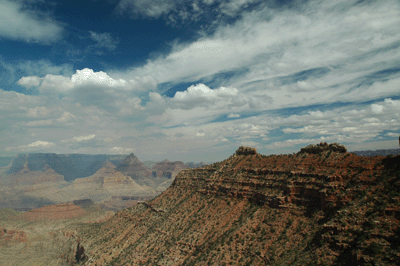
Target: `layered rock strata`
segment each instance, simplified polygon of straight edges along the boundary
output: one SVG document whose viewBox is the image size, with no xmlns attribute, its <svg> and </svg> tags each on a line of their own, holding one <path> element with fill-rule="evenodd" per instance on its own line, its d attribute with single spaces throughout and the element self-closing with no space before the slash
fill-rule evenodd
<svg viewBox="0 0 400 266">
<path fill-rule="evenodd" d="M 80 235 L 88 257 L 82 264 L 89 265 L 308 265 L 312 263 L 322 265 L 342 264 L 349 265 L 367 264 L 372 261 L 381 265 L 397 265 L 400 261 L 400 252 L 398 235 L 400 207 L 398 191 L 400 187 L 400 172 L 396 172 L 396 165 L 400 165 L 400 157 L 392 161 L 386 161 L 381 157 L 360 157 L 353 154 L 325 150 L 317 154 L 301 153 L 294 155 L 265 156 L 255 153 L 250 149 L 242 148 L 233 156 L 224 161 L 193 170 L 183 170 L 178 174 L 170 188 L 153 200 L 141 203 L 118 213 L 105 223 L 89 229 L 80 230 Z"/>
</svg>

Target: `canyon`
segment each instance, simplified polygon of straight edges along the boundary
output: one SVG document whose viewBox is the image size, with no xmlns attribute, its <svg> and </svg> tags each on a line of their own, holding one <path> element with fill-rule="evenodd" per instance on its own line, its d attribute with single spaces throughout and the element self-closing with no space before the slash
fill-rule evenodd
<svg viewBox="0 0 400 266">
<path fill-rule="evenodd" d="M 57 204 L 71 202 L 75 200 L 89 199 L 107 209 L 118 210 L 135 204 L 136 200 L 122 200 L 123 196 L 144 199 L 154 198 L 170 186 L 177 173 L 182 169 L 189 168 L 182 161 L 172 162 L 167 160 L 152 163 L 150 168 L 143 164 L 133 153 L 127 156 L 119 155 L 109 155 L 55 154 L 37 153 L 35 154 L 18 154 L 7 167 L 0 168 L 0 208 L 12 208 L 18 210 L 29 210 L 52 204 Z"/>
<path fill-rule="evenodd" d="M 181 162 L 150 162 L 143 164 L 132 154 L 127 157 L 117 167 L 110 161 L 103 162 L 97 170 L 89 176 L 67 181 L 51 167 L 44 165 L 42 169 L 28 169 L 25 163 L 18 172 L 2 178 L 4 184 L 8 183 L 11 189 L 24 189 L 23 196 L 35 198 L 35 186 L 46 183 L 49 196 L 55 188 L 64 198 L 73 187 L 80 192 L 68 203 L 57 203 L 57 199 L 50 197 L 54 202 L 47 201 L 45 206 L 20 213 L 10 209 L 0 209 L 0 255 L 11 265 L 368 265 L 400 265 L 400 156 L 360 156 L 348 152 L 343 145 L 322 143 L 302 148 L 298 153 L 283 155 L 261 155 L 255 148 L 241 147 L 226 160 L 193 169 Z M 140 193 L 141 189 L 151 184 L 154 194 Z M 133 165 L 142 171 L 142 179 L 134 170 Z M 12 175 L 18 182 L 9 182 Z M 35 184 L 35 180 L 40 180 L 40 184 Z"/>
<path fill-rule="evenodd" d="M 185 169 L 180 171 L 169 188 L 156 198 L 146 201 L 139 201 L 136 205 L 117 212 L 104 223 L 79 225 L 76 236 L 69 241 L 71 252 L 62 255 L 69 264 L 86 265 L 379 265 L 400 265 L 399 229 L 400 209 L 400 157 L 364 157 L 349 153 L 345 150 L 322 143 L 315 153 L 315 147 L 302 150 L 296 154 L 267 156 L 259 154 L 254 148 L 241 147 L 230 157 L 223 161 L 195 169 Z M 77 259 L 77 246 L 84 250 Z"/>
</svg>

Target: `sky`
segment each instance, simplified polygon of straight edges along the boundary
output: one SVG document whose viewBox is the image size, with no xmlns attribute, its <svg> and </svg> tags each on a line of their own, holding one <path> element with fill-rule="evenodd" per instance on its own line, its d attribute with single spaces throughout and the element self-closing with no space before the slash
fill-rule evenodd
<svg viewBox="0 0 400 266">
<path fill-rule="evenodd" d="M 20 153 L 41 153 L 126 154 L 133 152 L 140 160 L 170 160 L 215 162 L 230 157 L 240 145 L 256 147 L 260 154 L 292 153 L 309 144 L 339 142 L 351 150 L 397 149 L 400 128 L 400 2 L 393 0 L 366 1 L 340 0 L 321 1 L 271 0 L 193 0 L 0 0 L 0 156 L 13 156 Z"/>
</svg>

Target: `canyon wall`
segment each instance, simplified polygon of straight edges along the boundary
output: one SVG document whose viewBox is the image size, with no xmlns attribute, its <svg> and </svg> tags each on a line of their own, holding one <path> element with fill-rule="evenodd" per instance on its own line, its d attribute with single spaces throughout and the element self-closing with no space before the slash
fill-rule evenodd
<svg viewBox="0 0 400 266">
<path fill-rule="evenodd" d="M 184 169 L 177 175 L 170 188 L 151 201 L 141 201 L 137 205 L 116 213 L 114 217 L 99 225 L 79 229 L 79 242 L 85 249 L 86 259 L 78 263 L 86 265 L 308 265 L 312 264 L 325 265 L 363 265 L 373 261 L 381 265 L 398 265 L 400 261 L 399 234 L 400 204 L 400 172 L 396 165 L 400 165 L 400 157 L 390 160 L 380 157 L 362 157 L 341 151 L 325 150 L 319 153 L 302 152 L 294 155 L 278 155 L 264 156 L 244 147 L 224 161 L 196 169 Z M 74 254 L 65 254 L 71 259 Z"/>
</svg>

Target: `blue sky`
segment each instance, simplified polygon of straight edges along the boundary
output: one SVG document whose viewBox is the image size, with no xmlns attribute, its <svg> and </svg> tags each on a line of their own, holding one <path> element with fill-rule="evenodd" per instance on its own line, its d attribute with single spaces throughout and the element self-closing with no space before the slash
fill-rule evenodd
<svg viewBox="0 0 400 266">
<path fill-rule="evenodd" d="M 19 153 L 43 152 L 104 154 L 133 152 L 142 160 L 218 161 L 228 157 L 241 145 L 256 147 L 263 154 L 292 153 L 311 143 L 338 142 L 353 150 L 397 148 L 400 129 L 400 3 L 396 1 L 323 1 L 195 0 L 79 0 L 64 1 L 48 0 L 1 0 L 0 6 L 0 156 L 12 156 Z"/>
</svg>

